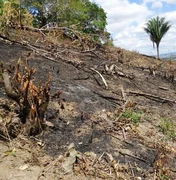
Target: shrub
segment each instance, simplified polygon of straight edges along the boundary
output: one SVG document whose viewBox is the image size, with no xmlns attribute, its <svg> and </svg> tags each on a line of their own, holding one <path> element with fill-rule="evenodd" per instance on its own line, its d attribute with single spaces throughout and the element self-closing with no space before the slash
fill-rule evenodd
<svg viewBox="0 0 176 180">
<path fill-rule="evenodd" d="M 23 67 L 20 58 L 18 61 L 15 70 L 13 79 L 9 77 L 8 69 L 3 68 L 1 65 L 2 69 L 2 74 L 5 87 L 5 91 L 8 97 L 15 101 L 18 104 L 19 108 L 19 116 L 21 120 L 21 121 L 24 125 L 28 119 L 33 129 L 38 129 L 36 130 L 41 131 L 42 128 L 41 125 L 44 119 L 45 113 L 46 112 L 49 101 L 49 94 L 50 90 L 49 83 L 50 85 L 51 76 L 49 75 L 47 82 L 43 85 L 38 85 L 40 86 L 35 85 L 34 81 L 34 77 L 36 70 L 28 65 L 28 58 L 26 58 L 26 63 Z"/>
</svg>

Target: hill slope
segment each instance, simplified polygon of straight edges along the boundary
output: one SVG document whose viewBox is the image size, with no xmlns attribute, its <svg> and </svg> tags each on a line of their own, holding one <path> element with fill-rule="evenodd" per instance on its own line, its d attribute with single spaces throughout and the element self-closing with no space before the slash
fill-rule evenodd
<svg viewBox="0 0 176 180">
<path fill-rule="evenodd" d="M 19 175 L 23 179 L 27 179 L 29 170 L 33 172 L 33 179 L 50 179 L 51 176 L 54 179 L 68 179 L 71 175 L 66 175 L 57 167 L 60 167 L 58 157 L 66 151 L 69 144 L 74 143 L 76 150 L 83 154 L 83 159 L 79 156 L 77 164 L 75 162 L 75 172 L 79 176 L 74 176 L 75 179 L 148 179 L 162 179 L 166 177 L 169 179 L 175 179 L 176 163 L 175 159 L 176 155 L 176 128 L 175 130 L 176 116 L 175 112 L 176 104 L 175 95 L 176 91 L 175 78 L 176 63 L 172 61 L 157 60 L 143 55 L 117 48 L 109 48 L 97 45 L 92 48 L 83 49 L 73 42 L 65 40 L 66 41 L 58 43 L 52 38 L 42 41 L 42 35 L 34 32 L 21 32 L 20 37 L 23 41 L 22 44 L 15 35 L 13 39 L 19 43 L 11 43 L 0 40 L 0 58 L 3 62 L 5 66 L 16 63 L 20 57 L 25 61 L 26 55 L 30 53 L 29 62 L 31 66 L 35 67 L 37 71 L 37 81 L 45 82 L 49 71 L 52 75 L 51 88 L 52 95 L 62 90 L 59 100 L 53 95 L 46 116 L 46 120 L 53 123 L 54 127 L 49 129 L 31 140 L 20 135 L 17 139 L 13 140 L 13 147 L 16 148 L 18 163 L 12 157 L 4 156 L 0 165 L 0 169 L 6 169 L 2 175 L 2 179 L 14 179 Z M 84 154 L 86 152 L 93 152 L 98 155 L 94 160 Z M 4 152 L 9 149 L 2 141 L 0 147 Z M 27 162 L 29 167 L 22 171 L 18 168 Z M 14 169 L 9 169 L 8 162 L 13 161 L 14 165 Z M 112 155 L 113 159 L 110 160 L 105 152 Z M 3 89 L 1 86 L 1 95 L 4 99 Z M 28 147 L 22 149 L 22 144 Z M 43 171 L 43 176 L 37 175 Z M 115 167 L 112 161 L 117 163 Z M 23 158 L 19 155 L 23 153 Z M 89 166 L 89 162 L 94 164 Z M 62 107 L 59 105 L 62 101 Z M 53 162 L 53 158 L 57 160 Z M 46 168 L 50 168 L 49 172 Z"/>
</svg>

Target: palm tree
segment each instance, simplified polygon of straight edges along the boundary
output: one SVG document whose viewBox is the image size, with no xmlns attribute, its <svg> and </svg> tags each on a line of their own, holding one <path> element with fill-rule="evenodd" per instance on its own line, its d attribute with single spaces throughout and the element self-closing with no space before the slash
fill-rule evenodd
<svg viewBox="0 0 176 180">
<path fill-rule="evenodd" d="M 159 59 L 159 46 L 160 42 L 163 37 L 167 32 L 170 28 L 171 26 L 169 22 L 170 21 L 165 21 L 165 18 L 164 17 L 160 18 L 158 15 L 156 18 L 153 18 L 149 20 L 146 24 L 146 27 L 144 27 L 144 31 L 148 34 L 149 34 L 150 38 L 153 43 L 153 46 L 154 48 L 156 43 L 157 53 L 157 59 Z"/>
</svg>

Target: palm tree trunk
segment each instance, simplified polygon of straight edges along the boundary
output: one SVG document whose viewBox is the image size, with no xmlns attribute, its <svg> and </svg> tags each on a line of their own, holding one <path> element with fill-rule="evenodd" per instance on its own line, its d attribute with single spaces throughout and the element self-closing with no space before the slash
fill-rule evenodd
<svg viewBox="0 0 176 180">
<path fill-rule="evenodd" d="M 156 44 L 157 48 L 157 59 L 159 60 L 160 59 L 159 56 L 159 44 L 160 43 Z"/>
</svg>

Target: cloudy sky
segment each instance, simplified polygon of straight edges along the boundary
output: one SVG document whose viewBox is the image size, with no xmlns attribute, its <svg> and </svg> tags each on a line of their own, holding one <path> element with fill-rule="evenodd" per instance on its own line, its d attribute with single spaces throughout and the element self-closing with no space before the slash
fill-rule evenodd
<svg viewBox="0 0 176 180">
<path fill-rule="evenodd" d="M 160 54 L 167 53 L 176 52 L 176 0 L 108 0 L 110 1 L 102 0 L 93 0 L 98 4 L 106 11 L 107 15 L 107 20 L 108 24 L 107 29 L 111 34 L 114 40 L 114 44 L 119 47 L 145 54 L 152 55 L 156 55 L 156 50 L 154 50 L 151 42 L 148 35 L 144 32 L 143 28 L 148 19 L 155 17 L 158 15 L 161 17 L 165 17 L 172 25 L 171 29 L 167 33 L 162 40 L 160 44 Z"/>
</svg>

